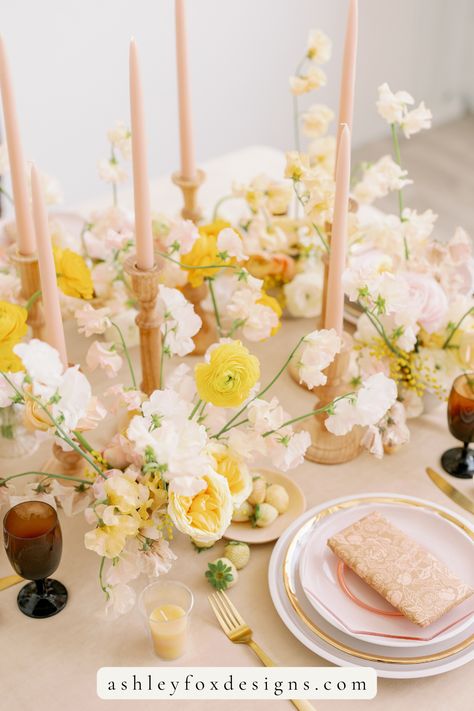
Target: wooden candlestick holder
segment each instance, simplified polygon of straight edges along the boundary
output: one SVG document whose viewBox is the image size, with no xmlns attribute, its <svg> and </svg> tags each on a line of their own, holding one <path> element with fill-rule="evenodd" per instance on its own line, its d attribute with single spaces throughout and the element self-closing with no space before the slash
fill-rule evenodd
<svg viewBox="0 0 474 711">
<path fill-rule="evenodd" d="M 83 457 L 74 450 L 64 451 L 57 443 L 53 443 L 51 456 L 42 468 L 43 472 L 47 473 L 64 475 L 66 477 L 75 477 L 82 478 L 87 465 L 87 463 Z M 67 479 L 60 479 L 60 484 L 67 486 L 77 486 L 77 482 L 73 481 L 68 482 Z"/>
<path fill-rule="evenodd" d="M 181 216 L 185 219 L 189 219 L 196 223 L 202 218 L 202 213 L 198 203 L 197 193 L 199 189 L 206 177 L 204 171 L 198 169 L 195 178 L 190 179 L 182 176 L 176 172 L 172 174 L 172 182 L 179 187 L 182 193 L 183 199 L 183 207 L 181 211 Z"/>
<path fill-rule="evenodd" d="M 189 302 L 193 304 L 195 312 L 201 319 L 202 325 L 199 331 L 193 339 L 196 348 L 189 355 L 203 355 L 207 350 L 209 346 L 217 340 L 217 333 L 215 321 L 213 315 L 203 309 L 201 303 L 206 297 L 208 293 L 207 285 L 196 287 L 187 284 L 183 289 L 183 294 Z M 185 219 L 189 219 L 197 224 L 202 218 L 202 212 L 199 206 L 197 195 L 199 189 L 206 177 L 204 171 L 198 169 L 195 179 L 188 179 L 183 177 L 177 172 L 172 175 L 172 182 L 179 187 L 182 193 L 183 199 L 183 207 L 181 211 L 181 216 Z"/>
<path fill-rule="evenodd" d="M 124 269 L 130 277 L 133 291 L 139 303 L 139 312 L 136 318 L 136 322 L 139 329 L 140 341 L 140 353 L 142 372 L 141 390 L 148 395 L 161 387 L 161 360 L 162 338 L 160 328 L 160 321 L 156 312 L 156 305 L 159 287 L 159 277 L 163 267 L 163 259 L 155 254 L 155 264 L 151 270 L 141 270 L 136 263 L 136 255 L 132 255 L 125 261 Z"/>
<path fill-rule="evenodd" d="M 340 464 L 354 459 L 360 452 L 360 443 L 362 432 L 361 427 L 355 427 L 346 435 L 335 435 L 328 431 L 325 425 L 326 413 L 317 414 L 312 418 L 302 422 L 297 429 L 309 431 L 312 442 L 305 455 L 308 460 L 324 464 Z M 350 391 L 350 387 L 345 379 L 347 375 L 352 347 L 352 337 L 344 332 L 342 349 L 325 371 L 328 383 L 313 390 L 316 394 L 318 399 L 315 409 L 320 408 L 342 395 Z"/>
<path fill-rule="evenodd" d="M 15 265 L 19 274 L 21 282 L 21 293 L 26 302 L 37 292 L 41 290 L 38 260 L 37 255 L 22 255 L 15 250 L 10 255 L 11 260 Z M 28 323 L 32 330 L 33 337 L 43 339 L 44 321 L 41 298 L 38 298 L 29 310 L 28 317 Z"/>
</svg>

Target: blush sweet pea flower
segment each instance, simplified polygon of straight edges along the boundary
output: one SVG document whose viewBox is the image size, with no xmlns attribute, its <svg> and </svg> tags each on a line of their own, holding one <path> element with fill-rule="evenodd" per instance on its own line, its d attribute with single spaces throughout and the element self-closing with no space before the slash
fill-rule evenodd
<svg viewBox="0 0 474 711">
<path fill-rule="evenodd" d="M 335 435 L 346 435 L 355 425 L 366 426 L 375 425 L 393 405 L 397 398 L 397 387 L 395 382 L 382 373 L 378 373 L 368 378 L 354 397 L 339 400 L 334 406 L 333 413 L 328 416 L 325 422 L 326 428 Z"/>
<path fill-rule="evenodd" d="M 225 228 L 219 232 L 217 239 L 217 247 L 220 253 L 227 256 L 224 258 L 234 257 L 239 262 L 247 260 L 248 256 L 244 252 L 242 238 L 231 228 Z"/>
<path fill-rule="evenodd" d="M 107 307 L 95 309 L 89 304 L 85 303 L 78 309 L 74 313 L 78 326 L 79 333 L 83 333 L 87 338 L 93 335 L 101 335 L 111 326 L 110 315 L 111 311 Z"/>
<path fill-rule="evenodd" d="M 342 343 L 340 337 L 334 329 L 324 329 L 308 334 L 304 339 L 298 361 L 298 366 L 300 381 L 305 384 L 311 389 L 320 385 L 324 385 L 327 381 L 327 377 L 323 372 L 333 360 L 336 354 L 340 351 Z"/>
<path fill-rule="evenodd" d="M 94 370 L 98 367 L 102 369 L 109 378 L 115 377 L 121 368 L 123 363 L 123 359 L 117 352 L 113 343 L 101 343 L 98 341 L 94 341 L 89 348 L 86 357 L 86 363 L 91 370 Z"/>
<path fill-rule="evenodd" d="M 192 339 L 200 329 L 202 322 L 200 318 L 194 311 L 194 307 L 179 290 L 160 285 L 157 303 L 157 312 L 160 316 L 161 324 L 160 328 L 164 338 L 163 346 L 169 355 L 185 356 L 196 348 Z"/>
<path fill-rule="evenodd" d="M 164 239 L 164 244 L 173 252 L 177 252 L 180 254 L 188 254 L 192 249 L 194 244 L 199 237 L 199 231 L 195 224 L 190 220 L 181 220 L 173 225 Z"/>
</svg>

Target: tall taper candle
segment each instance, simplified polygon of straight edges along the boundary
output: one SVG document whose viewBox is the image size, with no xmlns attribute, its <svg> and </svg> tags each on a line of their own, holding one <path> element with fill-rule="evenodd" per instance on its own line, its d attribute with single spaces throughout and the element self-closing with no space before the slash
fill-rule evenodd
<svg viewBox="0 0 474 711">
<path fill-rule="evenodd" d="M 330 256 L 325 319 L 325 328 L 334 328 L 341 336 L 343 329 L 344 293 L 342 285 L 342 277 L 346 262 L 347 238 L 347 219 L 349 203 L 351 141 L 349 127 L 345 123 L 340 129 L 339 149 L 336 164 L 336 180 Z"/>
<path fill-rule="evenodd" d="M 142 270 L 152 270 L 154 263 L 154 254 L 147 163 L 145 124 L 142 89 L 136 42 L 132 37 L 129 54 L 131 129 L 133 173 L 135 217 L 136 253 L 137 266 Z"/>
<path fill-rule="evenodd" d="M 340 90 L 340 94 L 338 124 L 338 131 L 336 155 L 338 151 L 342 125 L 346 123 L 352 135 L 354 98 L 355 86 L 358 32 L 358 0 L 349 0 L 349 6 L 347 18 Z"/>
<path fill-rule="evenodd" d="M 185 5 L 185 0 L 175 0 L 176 47 L 176 53 L 178 88 L 180 139 L 181 165 L 181 177 L 188 180 L 194 180 L 196 176 L 192 122 L 190 88 L 188 65 L 187 40 Z"/>
<path fill-rule="evenodd" d="M 0 35 L 0 84 L 2 99 L 6 139 L 9 157 L 16 222 L 18 252 L 23 256 L 31 256 L 36 250 L 33 221 L 29 201 L 26 176 L 26 166 L 23 155 L 13 89 L 5 45 L 2 37 Z"/>
<path fill-rule="evenodd" d="M 34 225 L 36 236 L 37 246 L 46 334 L 45 340 L 59 352 L 63 364 L 67 368 L 68 362 L 65 339 L 60 307 L 59 294 L 57 283 L 56 272 L 44 196 L 39 174 L 34 164 L 31 171 L 32 199 Z"/>
</svg>

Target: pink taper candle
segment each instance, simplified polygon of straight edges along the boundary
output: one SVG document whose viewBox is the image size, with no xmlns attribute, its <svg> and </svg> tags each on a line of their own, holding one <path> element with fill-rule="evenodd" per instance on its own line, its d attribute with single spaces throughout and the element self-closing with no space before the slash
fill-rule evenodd
<svg viewBox="0 0 474 711">
<path fill-rule="evenodd" d="M 181 166 L 181 177 L 192 181 L 196 176 L 191 108 L 190 87 L 188 65 L 186 19 L 185 10 L 185 0 L 175 0 L 176 47 L 178 90 L 180 136 Z"/>
<path fill-rule="evenodd" d="M 135 218 L 136 249 L 137 265 L 141 270 L 151 270 L 154 265 L 154 254 L 147 164 L 146 145 L 145 122 L 142 89 L 137 50 L 135 41 L 133 37 L 130 43 L 129 64 L 131 127 L 133 171 Z"/>
<path fill-rule="evenodd" d="M 346 123 L 352 135 L 354 98 L 355 86 L 358 32 L 358 0 L 349 0 L 349 6 L 347 18 L 346 31 L 343 58 L 340 92 L 337 145 L 336 154 L 338 150 L 342 125 Z"/>
<path fill-rule="evenodd" d="M 65 339 L 60 307 L 59 294 L 57 283 L 56 272 L 44 196 L 39 174 L 34 164 L 31 171 L 32 200 L 34 224 L 36 236 L 45 324 L 46 341 L 59 352 L 63 364 L 66 368 L 68 363 Z"/>
<path fill-rule="evenodd" d="M 346 265 L 347 233 L 347 219 L 349 203 L 351 144 L 349 127 L 345 123 L 340 129 L 339 149 L 336 162 L 336 180 L 330 256 L 325 319 L 325 328 L 334 328 L 341 336 L 343 329 L 344 293 L 342 285 L 342 276 Z"/>
<path fill-rule="evenodd" d="M 6 51 L 2 37 L 0 35 L 0 81 L 6 137 L 9 157 L 16 222 L 18 252 L 24 256 L 29 256 L 35 253 L 36 249 L 33 223 L 29 201 L 26 176 L 26 166 L 23 156 L 23 152 L 21 143 L 13 89 Z"/>
</svg>

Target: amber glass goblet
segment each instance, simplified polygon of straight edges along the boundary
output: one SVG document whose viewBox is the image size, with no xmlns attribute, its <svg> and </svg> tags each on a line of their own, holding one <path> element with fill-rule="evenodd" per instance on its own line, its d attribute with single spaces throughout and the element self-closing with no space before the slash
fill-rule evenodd
<svg viewBox="0 0 474 711">
<path fill-rule="evenodd" d="M 474 436 L 474 373 L 465 373 L 458 376 L 453 383 L 448 402 L 448 424 L 450 432 L 454 437 L 463 442 L 463 446 L 450 449 L 442 454 L 441 462 L 445 471 L 458 478 L 472 478 L 474 474 L 474 452 L 469 446 Z"/>
<path fill-rule="evenodd" d="M 66 604 L 68 595 L 65 586 L 60 582 L 49 577 L 58 567 L 62 551 L 62 535 L 56 510 L 47 503 L 40 501 L 28 501 L 19 503 L 6 513 L 3 523 L 4 545 L 9 560 L 17 574 L 31 581 L 20 590 L 17 600 L 19 608 L 25 615 L 35 618 L 45 618 L 56 614 L 63 609 Z"/>
</svg>

